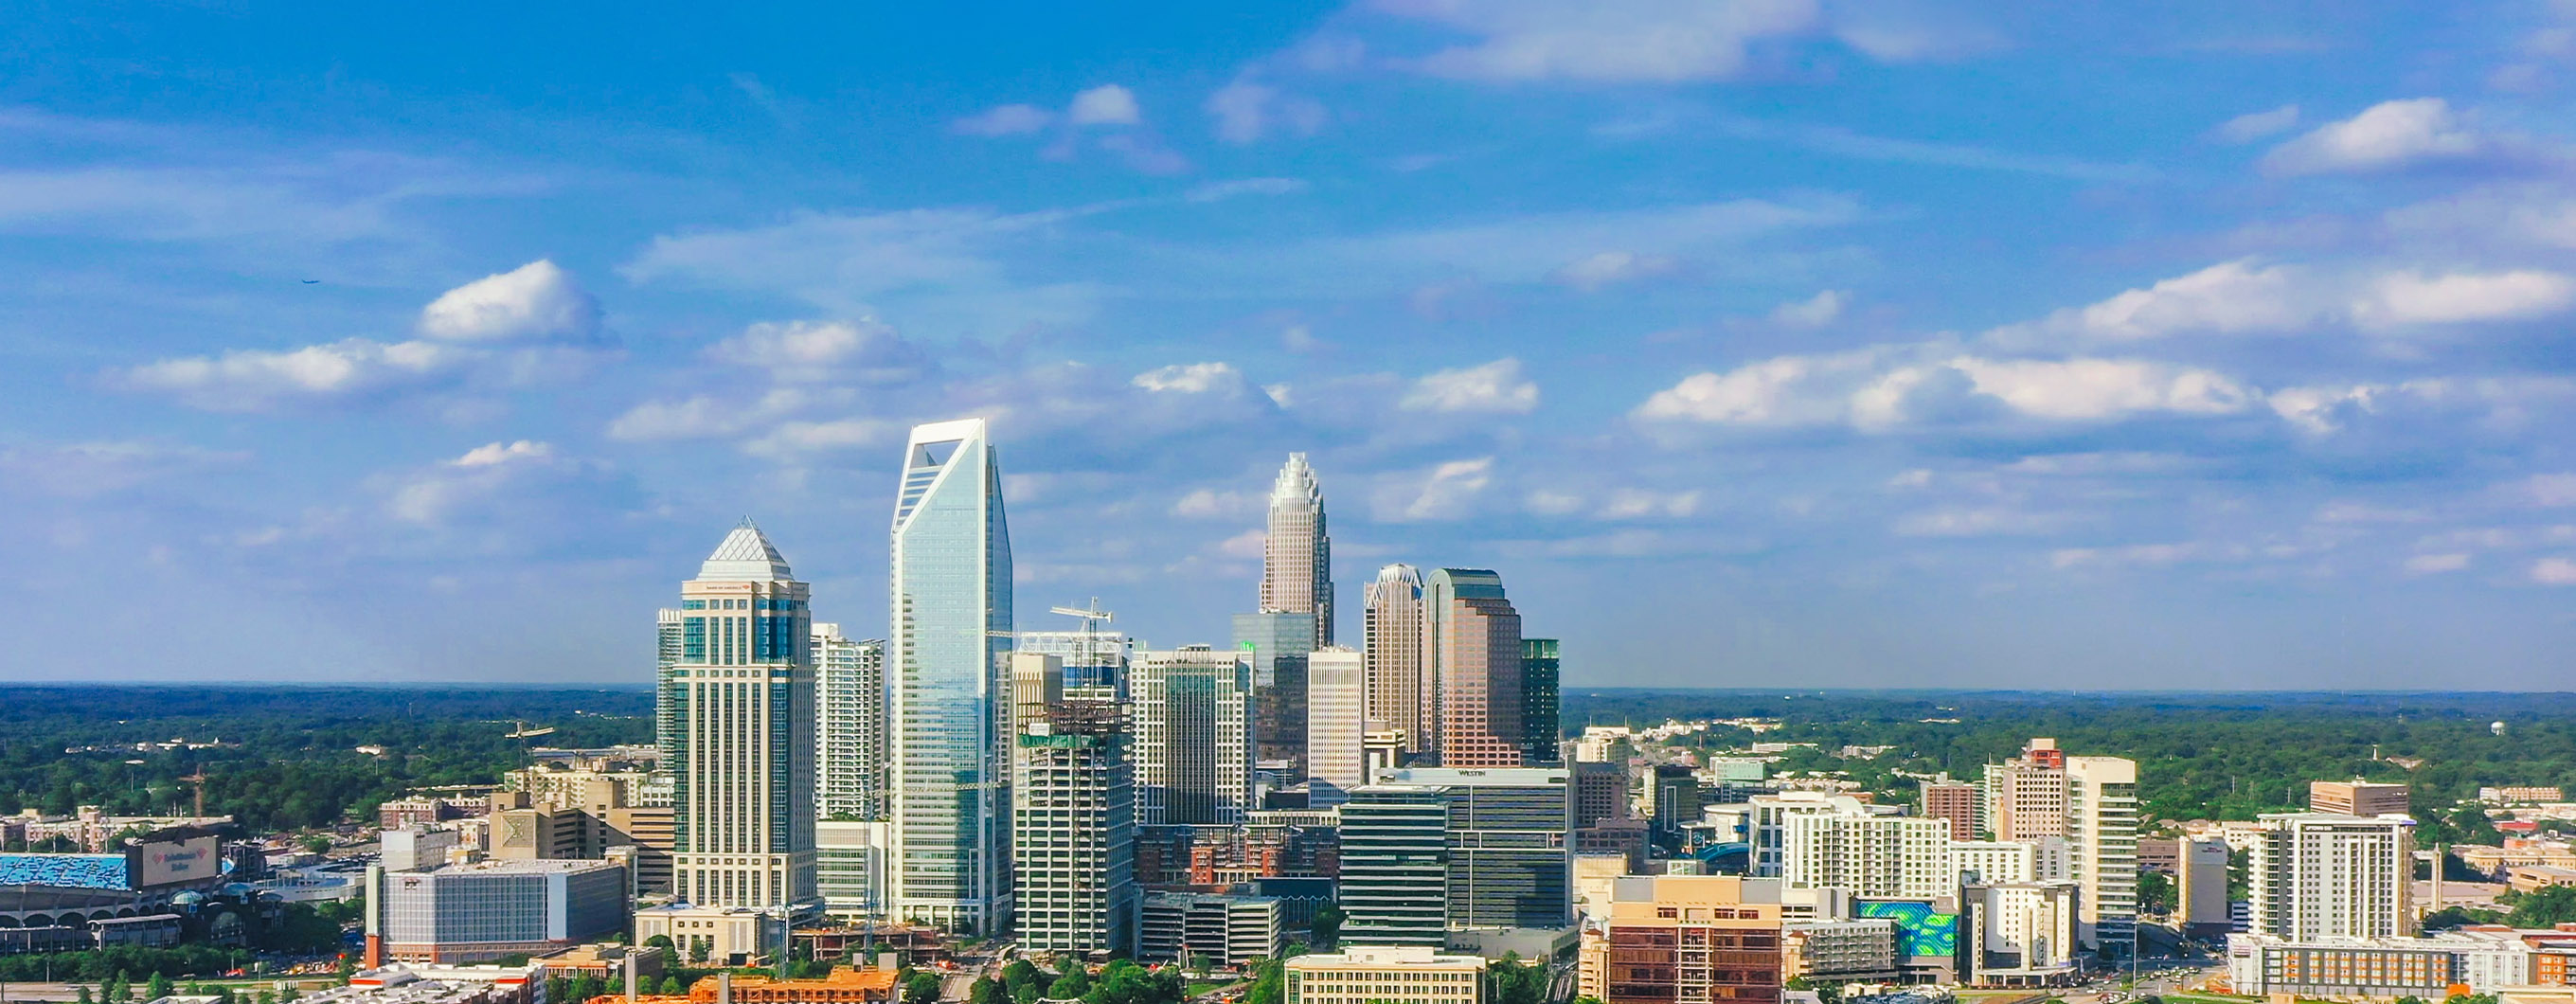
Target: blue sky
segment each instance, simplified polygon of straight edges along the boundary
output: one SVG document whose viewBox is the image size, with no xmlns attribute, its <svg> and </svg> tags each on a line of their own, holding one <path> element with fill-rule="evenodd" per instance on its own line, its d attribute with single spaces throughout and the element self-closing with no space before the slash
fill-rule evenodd
<svg viewBox="0 0 2576 1004">
<path fill-rule="evenodd" d="M 2576 4 L 1969 4 L 1803 0 L 1370 0 L 1353 5 L 829 5 L 743 14 L 455 4 L 416 13 L 230 4 L 22 6 L 0 93 L 0 597 L 17 617 L 0 677 L 84 680 L 642 682 L 653 614 L 739 516 L 756 516 L 815 590 L 817 611 L 867 635 L 884 629 L 884 540 L 905 426 L 972 414 L 993 419 L 1008 480 L 1023 627 L 1048 626 L 1044 607 L 1098 597 L 1150 643 L 1216 642 L 1255 595 L 1260 497 L 1287 451 L 1309 451 L 1325 484 L 1346 608 L 1382 562 L 1498 568 L 1534 634 L 1560 636 L 1575 685 L 2562 688 L 2576 631 Z"/>
</svg>

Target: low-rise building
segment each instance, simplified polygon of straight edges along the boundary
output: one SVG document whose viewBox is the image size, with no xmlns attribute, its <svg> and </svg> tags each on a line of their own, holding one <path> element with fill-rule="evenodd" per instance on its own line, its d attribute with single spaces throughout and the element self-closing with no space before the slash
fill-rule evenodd
<svg viewBox="0 0 2576 1004">
<path fill-rule="evenodd" d="M 1479 956 L 1442 954 L 1429 947 L 1415 946 L 1354 947 L 1340 953 L 1303 955 L 1285 962 L 1285 1004 L 1371 1004 L 1382 1001 L 1401 1001 L 1416 1004 L 1483 1004 L 1486 960 Z"/>
<path fill-rule="evenodd" d="M 1813 920 L 1784 923 L 1782 930 L 1782 969 L 1784 978 L 1803 978 L 1812 983 L 1895 979 L 1901 974 L 1897 954 L 1898 928 L 1893 919 L 1842 920 Z"/>
<path fill-rule="evenodd" d="M 1157 892 L 1146 895 L 1142 901 L 1138 960 L 1149 962 L 1178 962 L 1188 958 L 1203 959 L 1214 965 L 1232 966 L 1277 956 L 1286 946 L 1281 902 L 1274 897 L 1219 894 Z"/>
<path fill-rule="evenodd" d="M 1615 879 L 1606 917 L 1586 928 L 1580 951 L 1579 993 L 1599 998 L 1607 1004 L 1634 1004 L 1723 1001 L 1744 1004 L 1779 1004 L 1783 988 L 1782 958 L 1781 881 L 1721 876 L 1644 876 Z"/>
<path fill-rule="evenodd" d="M 533 964 L 524 966 L 464 966 L 393 964 L 364 970 L 352 976 L 347 985 L 314 992 L 301 1000 L 323 1004 L 544 1004 L 544 968 Z"/>
<path fill-rule="evenodd" d="M 444 866 L 423 871 L 389 872 L 378 866 L 367 871 L 366 960 L 372 966 L 387 962 L 471 962 L 511 955 L 551 953 L 622 929 L 627 923 L 631 881 L 627 867 L 614 862 L 574 860 L 498 860 Z"/>
</svg>

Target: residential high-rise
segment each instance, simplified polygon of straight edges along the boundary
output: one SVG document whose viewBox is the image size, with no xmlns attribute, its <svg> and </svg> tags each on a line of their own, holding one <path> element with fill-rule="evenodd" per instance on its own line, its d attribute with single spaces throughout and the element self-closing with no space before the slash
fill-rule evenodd
<svg viewBox="0 0 2576 1004">
<path fill-rule="evenodd" d="M 1317 650 L 1308 658 L 1306 739 L 1310 796 L 1318 806 L 1338 803 L 1348 791 L 1367 783 L 1365 692 L 1365 678 L 1362 653 L 1352 648 L 1336 646 Z"/>
<path fill-rule="evenodd" d="M 694 579 L 682 583 L 682 652 L 672 671 L 685 707 L 676 757 L 666 761 L 675 778 L 676 851 L 673 856 L 675 896 L 700 907 L 819 909 L 814 841 L 815 685 L 807 584 L 794 579 L 786 561 L 748 518 L 721 541 Z"/>
<path fill-rule="evenodd" d="M 1424 584 L 1424 666 L 1437 687 L 1434 702 L 1439 714 L 1434 744 L 1439 763 L 1448 767 L 1518 767 L 1525 735 L 1520 719 L 1522 678 L 1520 620 L 1505 595 L 1499 576 L 1490 570 L 1445 568 L 1435 571 Z"/>
<path fill-rule="evenodd" d="M 883 640 L 849 640 L 835 623 L 816 623 L 812 627 L 817 679 L 817 794 L 819 819 L 849 821 L 873 821 L 885 818 L 886 706 Z"/>
<path fill-rule="evenodd" d="M 2066 836 L 2067 800 L 2066 757 L 2053 738 L 2034 738 L 2020 756 L 2001 764 L 1989 764 L 1984 768 L 1986 822 L 1995 840 L 2029 840 L 2052 836 Z"/>
<path fill-rule="evenodd" d="M 657 612 L 657 662 L 656 743 L 661 751 L 666 769 L 675 769 L 679 761 L 677 753 L 686 710 L 685 690 L 680 687 L 675 670 L 682 655 L 684 643 L 684 616 L 680 609 L 664 608 Z"/>
<path fill-rule="evenodd" d="M 1955 895 L 1958 878 L 1948 870 L 1948 822 L 1943 820 L 1862 812 L 1797 814 L 1786 819 L 1782 876 L 1794 888 L 1842 888 L 1864 897 L 1925 898 Z"/>
<path fill-rule="evenodd" d="M 1306 775 L 1307 741 L 1305 736 L 1308 694 L 1309 654 L 1317 647 L 1317 622 L 1314 614 L 1299 612 L 1264 612 L 1234 615 L 1232 623 L 1237 650 L 1248 659 L 1252 669 L 1253 725 L 1256 761 L 1293 783 Z"/>
<path fill-rule="evenodd" d="M 1138 824 L 1145 826 L 1236 823 L 1250 804 L 1252 743 L 1249 727 L 1251 670 L 1243 656 L 1202 646 L 1186 646 L 1174 651 L 1141 652 L 1131 678 L 1134 723 Z"/>
<path fill-rule="evenodd" d="M 2137 830 L 2136 767 L 2134 761 L 2113 757 L 2074 756 L 2065 758 L 2067 814 L 2065 832 L 2075 879 L 2079 884 L 2079 936 L 2087 948 L 2110 958 L 2128 958 L 2135 951 Z"/>
<path fill-rule="evenodd" d="M 1647 876 L 1613 878 L 1603 925 L 1587 928 L 1580 950 L 1578 993 L 1614 1004 L 1775 1004 L 1783 998 L 1781 882 L 1728 876 Z"/>
<path fill-rule="evenodd" d="M 1347 913 L 1340 940 L 1346 945 L 1407 945 L 1441 947 L 1446 945 L 1447 907 L 1445 897 L 1432 894 L 1448 884 L 1449 800 L 1440 789 L 1422 786 L 1368 784 L 1352 791 L 1350 800 L 1339 808 L 1340 830 L 1338 904 Z"/>
<path fill-rule="evenodd" d="M 1423 661 L 1423 582 L 1416 568 L 1401 563 L 1385 565 L 1365 589 L 1363 658 L 1367 690 L 1367 713 L 1374 731 L 1402 732 L 1402 750 L 1417 753 L 1431 745 L 1437 719 Z"/>
<path fill-rule="evenodd" d="M 891 687 L 892 814 L 894 846 L 892 907 L 899 918 L 966 932 L 993 933 L 1007 920 L 1009 879 L 1007 672 L 1003 659 L 1012 638 L 1012 565 L 998 462 L 983 419 L 918 425 L 909 436 L 890 539 L 890 637 L 886 651 Z"/>
<path fill-rule="evenodd" d="M 2348 782 L 2314 781 L 2310 784 L 2309 808 L 2312 812 L 2366 816 L 2393 814 L 2408 814 L 2411 810 L 2408 785 L 2401 783 L 2377 783 L 2357 779 Z"/>
<path fill-rule="evenodd" d="M 2402 815 L 2364 816 L 2320 813 L 2282 813 L 2259 815 L 2260 832 L 2249 853 L 2248 882 L 2252 908 L 2252 932 L 2304 942 L 2330 938 L 2402 937 L 2414 933 L 2410 897 L 2413 862 L 2412 820 Z"/>
<path fill-rule="evenodd" d="M 1303 453 L 1292 453 L 1277 477 L 1269 504 L 1259 611 L 1265 612 L 1302 613 L 1314 616 L 1314 646 L 1334 643 L 1333 592 L 1330 564 L 1330 543 L 1320 486 Z"/>
<path fill-rule="evenodd" d="M 1449 929 L 1561 928 L 1572 922 L 1572 794 L 1565 768 L 1463 768 L 1441 767 L 1378 771 L 1372 778 L 1372 785 L 1426 789 L 1440 793 L 1448 807 L 1446 818 L 1445 923 Z M 1343 860 L 1346 877 L 1350 856 L 1346 815 Z"/>
<path fill-rule="evenodd" d="M 1134 878 L 1134 786 L 1123 707 L 1108 701 L 1067 700 L 1046 708 L 1022 725 L 1015 741 L 1013 788 L 1014 917 L 1017 939 L 1024 950 L 1080 954 L 1098 951 L 1130 956 L 1137 950 L 1138 894 Z"/>
<path fill-rule="evenodd" d="M 1561 740 L 1559 643 L 1557 639 L 1522 638 L 1521 689 L 1522 762 L 1531 765 L 1554 765 L 1560 761 L 1559 746 Z"/>
<path fill-rule="evenodd" d="M 1960 841 L 1977 840 L 1977 814 L 1978 792 L 1976 786 L 1967 782 L 1952 780 L 1945 774 L 1938 778 L 1924 780 L 1920 785 L 1920 815 L 1947 821 L 1950 827 L 1950 839 Z"/>
</svg>

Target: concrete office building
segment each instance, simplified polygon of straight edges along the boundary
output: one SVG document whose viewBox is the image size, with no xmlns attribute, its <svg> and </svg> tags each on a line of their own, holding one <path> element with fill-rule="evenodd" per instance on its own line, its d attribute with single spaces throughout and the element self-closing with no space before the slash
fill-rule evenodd
<svg viewBox="0 0 2576 1004">
<path fill-rule="evenodd" d="M 546 954 L 622 930 L 628 919 L 630 877 L 624 864 L 606 861 L 554 860 L 487 861 L 399 872 L 378 867 L 368 870 L 365 924 L 369 967 L 391 960 L 413 962 L 477 962 L 514 954 Z"/>
<path fill-rule="evenodd" d="M 887 717 L 883 640 L 853 640 L 845 636 L 837 623 L 815 623 L 812 628 L 817 684 L 817 783 L 818 819 L 874 821 L 886 818 Z"/>
<path fill-rule="evenodd" d="M 845 919 L 876 919 L 885 916 L 892 834 L 890 824 L 883 821 L 825 821 L 816 823 L 817 884 L 828 914 Z"/>
<path fill-rule="evenodd" d="M 1345 945 L 1407 945 L 1439 947 L 1446 945 L 1447 905 L 1445 891 L 1448 881 L 1449 800 L 1441 790 L 1426 787 L 1371 784 L 1354 790 L 1349 801 L 1340 807 L 1339 902 L 1347 916 L 1340 936 Z"/>
<path fill-rule="evenodd" d="M 902 478 L 890 533 L 890 632 L 886 660 L 892 681 L 890 719 L 893 912 L 902 919 L 975 934 L 995 933 L 1007 925 L 1009 878 L 1009 759 L 1004 656 L 1013 638 L 1012 563 L 998 460 L 983 419 L 924 424 L 913 429 L 905 447 Z"/>
<path fill-rule="evenodd" d="M 1515 767 L 1521 764 L 1521 746 L 1526 737 L 1521 720 L 1522 647 L 1519 615 L 1509 603 L 1498 575 L 1490 570 L 1445 568 L 1434 571 L 1424 584 L 1424 666 L 1437 689 L 1433 701 L 1439 715 L 1433 751 L 1442 767 Z"/>
<path fill-rule="evenodd" d="M 1969 884 L 2006 884 L 2064 881 L 2072 878 L 2072 866 L 2067 841 L 2060 836 L 2030 841 L 1950 841 L 1947 847 L 1948 873 L 1957 881 Z"/>
<path fill-rule="evenodd" d="M 2359 816 L 2405 815 L 2411 812 L 2408 785 L 2401 783 L 2378 783 L 2356 779 L 2348 782 L 2312 781 L 2309 787 L 2309 808 L 2311 812 Z"/>
<path fill-rule="evenodd" d="M 1250 723 L 1251 667 L 1240 655 L 1196 645 L 1173 650 L 1141 652 L 1131 683 L 1138 824 L 1145 826 L 1239 823 L 1250 806 L 1252 746 Z"/>
<path fill-rule="evenodd" d="M 1925 898 L 1953 895 L 1958 878 L 1949 866 L 1949 821 L 1917 817 L 1835 812 L 1794 814 L 1786 817 L 1781 876 L 1796 888 L 1842 888 L 1864 897 Z"/>
<path fill-rule="evenodd" d="M 1945 774 L 1938 778 L 1924 780 L 1920 786 L 1919 815 L 1947 821 L 1950 825 L 1950 839 L 1957 841 L 1973 841 L 1977 839 L 1979 794 L 1977 787 L 1969 782 L 1952 780 Z"/>
<path fill-rule="evenodd" d="M 1319 807 L 1337 804 L 1352 789 L 1367 783 L 1368 769 L 1365 752 L 1367 730 L 1364 656 L 1357 649 L 1335 646 L 1317 650 L 1309 656 L 1307 667 L 1307 718 L 1304 730 L 1308 757 L 1308 779 L 1311 803 Z"/>
<path fill-rule="evenodd" d="M 1985 822 L 1992 839 L 2009 841 L 2068 835 L 2066 756 L 2053 738 L 2034 738 L 2019 756 L 2002 764 L 1988 764 L 1984 769 Z"/>
<path fill-rule="evenodd" d="M 1628 780 L 1623 764 L 1579 760 L 1570 766 L 1569 781 L 1574 793 L 1574 829 L 1584 829 L 1598 825 L 1607 820 L 1629 818 Z"/>
<path fill-rule="evenodd" d="M 2120 757 L 2066 757 L 2067 839 L 2074 878 L 2080 885 L 2079 936 L 2087 949 L 2111 958 L 2129 958 L 2135 947 L 2137 812 L 2135 762 Z"/>
<path fill-rule="evenodd" d="M 1336 953 L 1303 955 L 1287 960 L 1284 966 L 1286 1004 L 1375 1004 L 1401 1000 L 1410 1004 L 1485 1004 L 1484 975 L 1489 963 L 1482 956 L 1442 954 L 1429 947 L 1411 946 L 1355 947 Z"/>
<path fill-rule="evenodd" d="M 2249 856 L 2248 876 L 2253 932 L 2301 942 L 2332 938 L 2394 937 L 2414 933 L 2410 896 L 2413 862 L 2412 821 L 2404 816 L 2365 817 L 2322 813 L 2283 813 L 2257 816 L 2262 831 Z"/>
<path fill-rule="evenodd" d="M 1134 880 L 1135 789 L 1123 708 L 1111 702 L 1063 702 L 1022 725 L 1014 752 L 1013 796 L 1014 904 L 1017 939 L 1023 949 L 1042 952 L 1134 954 L 1137 950 L 1137 886 Z"/>
<path fill-rule="evenodd" d="M 1310 614 L 1314 622 L 1312 646 L 1331 645 L 1336 641 L 1329 535 L 1320 485 L 1304 453 L 1292 453 L 1276 478 L 1269 502 L 1259 611 Z"/>
<path fill-rule="evenodd" d="M 1367 690 L 1367 712 L 1373 732 L 1400 732 L 1402 752 L 1419 753 L 1432 743 L 1437 724 L 1437 709 L 1430 701 L 1435 688 L 1423 663 L 1425 614 L 1422 577 L 1414 567 L 1400 563 L 1385 565 L 1365 589 L 1363 658 Z"/>
<path fill-rule="evenodd" d="M 1232 966 L 1275 957 L 1287 946 L 1281 901 L 1275 897 L 1154 891 L 1143 896 L 1137 959 L 1146 962 L 1175 962 L 1204 959 L 1212 966 Z"/>
<path fill-rule="evenodd" d="M 2072 882 L 2013 882 L 1970 885 L 1962 889 L 1961 898 L 1969 908 L 1961 932 L 1960 954 L 1969 969 L 1969 981 L 1978 986 L 2048 986 L 2069 983 L 2080 973 L 2077 905 L 2078 887 Z"/>
<path fill-rule="evenodd" d="M 807 584 L 796 580 L 780 553 L 748 519 L 727 536 L 703 564 L 697 577 L 682 584 L 682 653 L 673 671 L 684 713 L 675 757 L 665 758 L 675 782 L 674 896 L 693 905 L 819 910 L 815 871 L 815 686 Z"/>
<path fill-rule="evenodd" d="M 2186 935 L 2203 936 L 2226 932 L 2230 925 L 2229 873 L 2231 865 L 2231 849 L 2223 838 L 2184 838 L 2181 846 L 2177 880 L 2177 920 L 2184 926 Z"/>
<path fill-rule="evenodd" d="M 1522 763 L 1533 766 L 1555 765 L 1561 762 L 1561 666 L 1558 640 L 1550 638 L 1522 638 L 1521 723 L 1523 734 L 1521 743 Z"/>
<path fill-rule="evenodd" d="M 1439 792 L 1449 808 L 1446 815 L 1445 924 L 1448 929 L 1561 928 L 1572 922 L 1571 794 L 1564 768 L 1443 768 L 1383 770 L 1372 777 L 1373 785 L 1427 789 Z M 1347 830 L 1343 862 L 1350 863 Z"/>
<path fill-rule="evenodd" d="M 1715 1002 L 1778 1004 L 1783 993 L 1781 883 L 1728 876 L 1647 876 L 1614 879 L 1607 912 L 1599 925 L 1586 926 L 1579 954 L 1578 993 L 1612 1004 L 1667 1004 Z"/>
</svg>

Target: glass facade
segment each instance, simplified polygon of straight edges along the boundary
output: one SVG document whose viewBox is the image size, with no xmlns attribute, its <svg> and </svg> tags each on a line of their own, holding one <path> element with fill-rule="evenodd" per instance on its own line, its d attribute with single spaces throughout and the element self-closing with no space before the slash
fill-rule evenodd
<svg viewBox="0 0 2576 1004">
<path fill-rule="evenodd" d="M 908 444 L 891 540 L 891 635 L 887 655 L 895 677 L 892 706 L 894 862 L 895 907 L 903 918 L 973 933 L 994 930 L 1006 908 L 1009 885 L 1006 666 L 1012 630 L 1011 561 L 998 465 L 981 419 L 918 426 Z"/>
<path fill-rule="evenodd" d="M 1527 765 L 1554 764 L 1560 761 L 1559 744 L 1561 740 L 1560 669 L 1557 639 L 1523 638 L 1522 643 L 1521 726 L 1523 731 L 1522 760 Z"/>
</svg>

